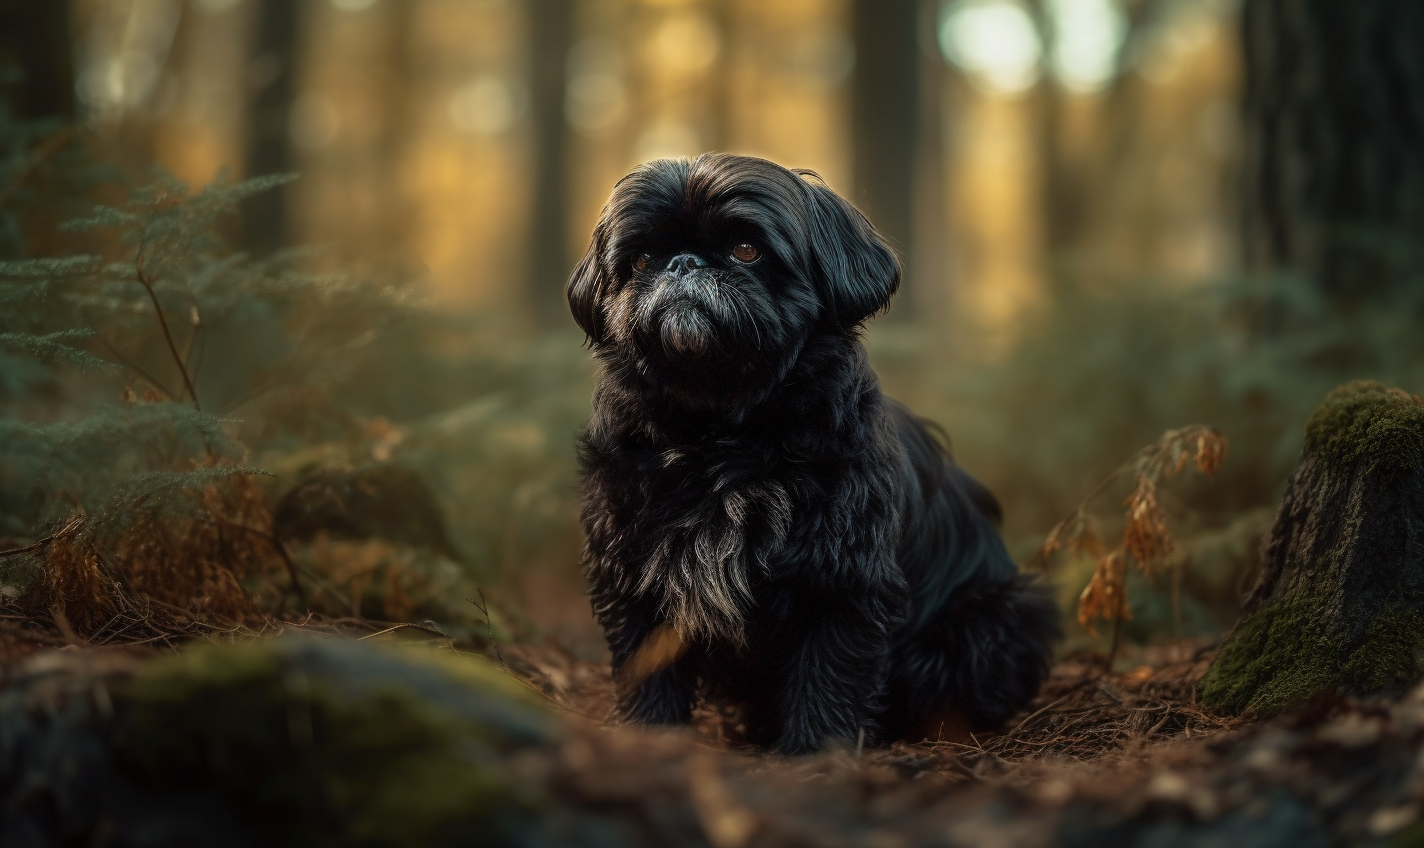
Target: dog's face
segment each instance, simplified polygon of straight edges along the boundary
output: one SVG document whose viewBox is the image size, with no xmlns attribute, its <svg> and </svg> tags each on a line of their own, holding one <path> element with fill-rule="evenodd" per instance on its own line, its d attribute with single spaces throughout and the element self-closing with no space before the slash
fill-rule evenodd
<svg viewBox="0 0 1424 848">
<path fill-rule="evenodd" d="M 794 172 L 763 159 L 707 153 L 694 159 L 666 159 L 646 163 L 618 182 L 597 223 L 588 252 L 572 274 L 567 291 L 572 313 L 604 360 L 630 368 L 644 380 L 690 406 L 724 406 L 763 397 L 785 377 L 809 339 L 816 333 L 853 333 L 863 320 L 887 306 L 901 275 L 894 253 L 859 212 L 808 172 Z"/>
</svg>

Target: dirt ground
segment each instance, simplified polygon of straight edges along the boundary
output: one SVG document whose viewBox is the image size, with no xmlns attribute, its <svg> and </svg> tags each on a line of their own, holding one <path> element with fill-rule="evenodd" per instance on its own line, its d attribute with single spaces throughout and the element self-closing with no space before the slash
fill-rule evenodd
<svg viewBox="0 0 1424 848">
<path fill-rule="evenodd" d="M 1118 662 L 1130 670 L 1104 674 L 1100 656 L 1072 657 L 1059 662 L 1034 704 L 1000 733 L 980 738 L 837 751 L 797 761 L 768 756 L 735 744 L 735 718 L 702 708 L 692 733 L 655 733 L 600 725 L 613 700 L 608 670 L 555 647 L 506 646 L 501 651 L 509 668 L 583 722 L 568 751 L 573 792 L 630 805 L 665 792 L 685 793 L 708 842 L 721 848 L 755 845 L 984 846 L 1115 845 L 1410 845 L 1424 843 L 1424 829 L 1417 825 L 1424 788 L 1424 689 L 1394 701 L 1369 702 L 1324 697 L 1302 712 L 1263 725 L 1210 715 L 1196 706 L 1195 687 L 1214 655 L 1208 646 L 1187 642 L 1134 652 Z"/>
<path fill-rule="evenodd" d="M 1061 659 L 1034 704 L 999 733 L 976 738 L 837 750 L 798 760 L 770 756 L 738 744 L 734 714 L 703 707 L 692 730 L 658 731 L 607 725 L 613 690 L 607 666 L 554 645 L 530 642 L 499 644 L 489 657 L 549 701 L 562 719 L 558 744 L 517 755 L 509 762 L 511 780 L 538 785 L 548 811 L 618 823 L 613 844 L 747 846 L 1093 846 L 1424 845 L 1424 688 L 1387 701 L 1322 698 L 1305 710 L 1264 724 L 1212 716 L 1196 706 L 1195 685 L 1213 659 L 1210 646 L 1186 642 L 1128 653 L 1106 674 L 1099 656 Z M 0 694 L 38 660 L 69 667 L 74 675 L 127 673 L 172 650 L 162 640 L 119 647 L 85 646 L 52 627 L 0 618 Z M 387 633 L 370 621 L 308 619 L 271 628 L 313 631 L 330 638 L 423 641 L 437 650 L 451 650 L 437 634 L 410 627 Z"/>
</svg>

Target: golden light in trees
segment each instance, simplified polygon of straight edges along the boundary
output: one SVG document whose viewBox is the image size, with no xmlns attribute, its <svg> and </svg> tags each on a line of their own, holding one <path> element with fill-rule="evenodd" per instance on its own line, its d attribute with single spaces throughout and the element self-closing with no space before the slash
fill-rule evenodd
<svg viewBox="0 0 1424 848">
<path fill-rule="evenodd" d="M 703 73 L 709 69 L 721 50 L 721 40 L 716 27 L 706 14 L 690 10 L 671 13 L 656 28 L 652 36 L 644 45 L 645 61 L 660 68 L 662 72 L 675 76 L 695 76 Z"/>
<path fill-rule="evenodd" d="M 1054 76 L 1069 90 L 1084 93 L 1096 92 L 1111 80 L 1118 66 L 1118 57 L 1126 32 L 1126 23 L 1122 12 L 1115 0 L 1052 0 L 1049 5 L 1054 34 L 1051 54 L 1049 60 Z"/>
<path fill-rule="evenodd" d="M 568 78 L 565 103 L 565 112 L 570 125 L 583 134 L 593 136 L 607 132 L 620 123 L 627 112 L 628 98 L 624 64 L 619 47 L 612 39 L 604 37 L 588 37 L 578 42 L 571 48 L 568 58 Z"/>
<path fill-rule="evenodd" d="M 342 11 L 351 12 L 356 12 L 363 11 L 376 4 L 380 0 L 330 0 L 331 4 L 336 8 Z"/>
<path fill-rule="evenodd" d="M 939 44 L 946 58 L 965 69 L 976 84 L 992 93 L 1015 94 L 1031 88 L 1038 81 L 1042 44 L 1032 18 L 1023 3 L 1012 0 L 958 0 L 944 7 L 938 31 Z"/>
<path fill-rule="evenodd" d="M 317 92 L 301 95 L 293 104 L 290 111 L 289 132 L 292 143 L 303 149 L 314 150 L 326 147 L 335 140 L 340 128 L 340 116 L 331 99 Z"/>
<path fill-rule="evenodd" d="M 523 88 L 515 85 L 495 74 L 484 74 L 460 86 L 450 97 L 448 111 L 451 122 L 459 131 L 472 135 L 495 135 L 507 129 L 521 117 L 526 107 L 527 96 Z"/>
<path fill-rule="evenodd" d="M 687 123 L 674 118 L 665 118 L 649 126 L 638 138 L 636 149 L 636 157 L 638 161 L 646 161 L 657 158 L 694 155 L 701 152 L 702 144 L 701 136 L 696 129 Z"/>
</svg>

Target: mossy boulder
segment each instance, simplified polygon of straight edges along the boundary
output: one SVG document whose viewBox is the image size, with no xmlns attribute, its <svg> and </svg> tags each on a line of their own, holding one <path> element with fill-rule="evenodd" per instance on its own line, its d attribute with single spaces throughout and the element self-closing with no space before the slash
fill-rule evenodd
<svg viewBox="0 0 1424 848">
<path fill-rule="evenodd" d="M 284 494 L 274 510 L 274 534 L 281 540 L 306 541 L 320 534 L 355 540 L 377 539 L 432 551 L 461 563 L 465 558 L 450 540 L 443 512 L 433 491 L 417 471 L 406 466 L 390 463 L 370 463 L 357 466 L 331 466 L 306 471 L 292 488 Z"/>
<path fill-rule="evenodd" d="M 131 674 L 92 679 L 64 694 L 9 691 L 0 700 L 0 789 L 4 791 L 0 843 L 33 844 L 182 845 L 380 845 L 385 846 L 524 845 L 540 843 L 541 784 L 518 770 L 521 756 L 545 755 L 563 733 L 538 697 L 481 658 L 387 648 L 341 639 L 283 638 L 239 644 L 198 647 L 141 665 Z"/>
<path fill-rule="evenodd" d="M 1424 676 L 1424 401 L 1406 392 L 1369 381 L 1357 381 L 1335 388 L 1307 424 L 1304 447 L 1263 548 L 1260 576 L 1238 621 L 1200 687 L 1203 704 L 1219 712 L 1265 717 L 1297 707 L 1324 692 L 1364 695 L 1398 692 Z"/>
</svg>

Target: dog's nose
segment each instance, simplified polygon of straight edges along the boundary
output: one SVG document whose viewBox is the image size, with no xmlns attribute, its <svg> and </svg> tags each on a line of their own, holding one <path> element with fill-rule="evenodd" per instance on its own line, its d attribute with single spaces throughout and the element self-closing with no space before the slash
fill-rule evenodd
<svg viewBox="0 0 1424 848">
<path fill-rule="evenodd" d="M 678 276 L 682 276 L 694 269 L 707 267 L 707 263 L 697 255 L 686 253 L 673 257 L 666 266 L 666 270 Z"/>
</svg>

